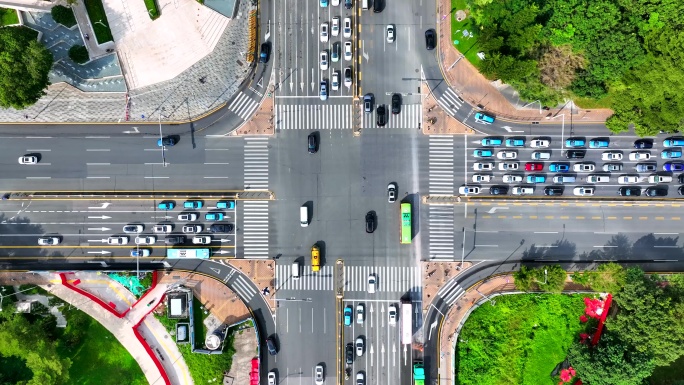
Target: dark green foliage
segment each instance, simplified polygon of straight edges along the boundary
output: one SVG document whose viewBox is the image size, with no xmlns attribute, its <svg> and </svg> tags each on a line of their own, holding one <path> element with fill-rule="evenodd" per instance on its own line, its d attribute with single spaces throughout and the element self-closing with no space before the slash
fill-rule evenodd
<svg viewBox="0 0 684 385">
<path fill-rule="evenodd" d="M 19 384 L 23 384 L 30 380 L 32 376 L 30 369 L 26 365 L 26 360 L 15 356 L 0 356 L 0 384 L 4 385 Z"/>
<path fill-rule="evenodd" d="M 579 320 L 584 306 L 582 300 L 583 296 L 572 295 L 527 294 L 529 295 L 509 295 L 497 297 L 494 307 L 487 303 L 479 307 L 471 314 L 460 333 L 457 348 L 457 365 L 459 385 L 487 385 L 506 384 L 529 385 L 553 385 L 557 383 L 549 376 L 556 364 L 563 361 L 567 351 L 583 327 Z"/>
<path fill-rule="evenodd" d="M 572 276 L 573 282 L 587 286 L 598 292 L 616 293 L 624 287 L 626 278 L 626 272 L 622 266 L 612 262 L 599 265 L 596 270 L 586 271 L 575 273 Z"/>
<path fill-rule="evenodd" d="M 87 332 L 87 327 L 91 320 L 89 316 L 81 311 L 70 313 L 69 321 L 63 333 L 63 340 L 66 347 L 74 347 L 81 344 Z"/>
<path fill-rule="evenodd" d="M 14 25 L 19 24 L 19 18 L 18 20 L 17 10 L 13 9 L 0 8 L 0 26 Z"/>
<path fill-rule="evenodd" d="M 650 376 L 655 366 L 653 358 L 647 354 L 639 351 L 620 339 L 614 332 L 605 331 L 596 347 L 591 347 L 577 342 L 569 349 L 568 358 L 570 363 L 584 383 L 595 385 L 642 385 L 644 380 Z"/>
<path fill-rule="evenodd" d="M 81 45 L 73 45 L 69 50 L 68 54 L 70 59 L 79 64 L 86 63 L 89 59 L 89 55 L 88 51 L 86 47 Z"/>
<path fill-rule="evenodd" d="M 97 43 L 100 44 L 114 40 L 111 32 L 105 10 L 101 0 L 83 0 L 83 4 L 85 5 L 89 18 L 91 21 Z"/>
<path fill-rule="evenodd" d="M 0 107 L 22 109 L 35 103 L 45 94 L 44 90 L 49 85 L 48 74 L 53 62 L 53 56 L 44 46 L 35 40 L 36 32 L 24 27 L 2 27 L 0 31 L 0 86 Z"/>
<path fill-rule="evenodd" d="M 558 265 L 550 265 L 545 267 L 541 267 L 536 269 L 530 269 L 523 265 L 520 270 L 514 274 L 515 285 L 517 289 L 522 291 L 539 290 L 559 293 L 563 290 L 567 276 L 567 273 Z"/>
<path fill-rule="evenodd" d="M 72 9 L 60 5 L 56 5 L 51 10 L 51 15 L 54 20 L 55 21 L 69 28 L 70 28 L 76 25 L 76 20 Z"/>
</svg>

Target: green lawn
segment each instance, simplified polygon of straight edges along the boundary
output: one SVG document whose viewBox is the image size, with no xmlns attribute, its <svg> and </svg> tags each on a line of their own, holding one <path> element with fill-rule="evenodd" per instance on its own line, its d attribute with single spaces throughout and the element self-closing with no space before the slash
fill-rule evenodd
<svg viewBox="0 0 684 385">
<path fill-rule="evenodd" d="M 556 365 L 565 359 L 567 350 L 583 329 L 579 317 L 584 313 L 583 295 L 571 295 L 529 294 L 527 295 L 509 295 L 497 297 L 494 307 L 488 303 L 481 306 L 473 312 L 463 327 L 456 350 L 459 385 L 489 385 L 508 384 L 531 385 L 557 385 L 556 381 L 549 376 Z"/>
<path fill-rule="evenodd" d="M 204 354 L 192 353 L 192 349 L 190 343 L 178 345 L 180 351 L 186 363 L 195 384 L 220 383 L 223 376 L 223 372 L 230 369 L 232 362 L 232 358 L 235 353 L 233 346 L 234 335 L 230 332 L 224 344 L 223 354 L 208 355 Z M 208 315 L 204 315 L 200 307 L 201 303 L 197 299 L 193 297 L 193 305 L 195 325 L 195 340 L 199 348 L 203 346 L 205 330 L 204 326 L 202 322 Z M 165 316 L 160 316 L 154 315 L 166 328 L 170 332 L 175 332 L 175 328 L 176 320 L 170 320 Z M 181 322 L 187 322 L 190 320 L 184 320 Z"/>
<path fill-rule="evenodd" d="M 477 29 L 472 18 L 467 17 L 461 22 L 456 22 L 455 15 L 457 10 L 465 10 L 467 15 L 468 13 L 465 0 L 452 0 L 451 2 L 452 10 L 442 22 L 451 22 L 451 42 L 470 62 L 476 66 L 478 66 L 480 60 L 477 56 L 478 49 L 477 44 L 477 35 L 475 34 L 471 37 L 466 37 L 463 35 L 463 31 L 467 31 L 473 33 L 477 31 Z M 458 44 L 454 43 L 458 40 Z"/>
<path fill-rule="evenodd" d="M 146 385 L 147 381 L 140 367 L 130 354 L 106 328 L 92 318 L 83 313 L 87 318 L 87 322 L 80 327 L 85 327 L 85 333 L 82 343 L 72 348 L 60 346 L 59 350 L 62 356 L 66 356 L 72 360 L 72 365 L 69 371 L 70 383 L 82 385 L 117 385 L 121 384 Z M 73 308 L 66 312 L 68 321 L 74 316 L 79 316 L 80 311 Z"/>
<path fill-rule="evenodd" d="M 13 9 L 10 9 L 0 8 L 0 25 L 3 26 L 18 24 L 19 24 L 19 20 L 18 18 L 17 11 Z"/>
<path fill-rule="evenodd" d="M 92 24 L 96 36 L 95 37 L 98 43 L 101 44 L 106 42 L 113 41 L 113 37 L 111 33 L 103 5 L 101 0 L 84 0 L 84 4 Z"/>
</svg>

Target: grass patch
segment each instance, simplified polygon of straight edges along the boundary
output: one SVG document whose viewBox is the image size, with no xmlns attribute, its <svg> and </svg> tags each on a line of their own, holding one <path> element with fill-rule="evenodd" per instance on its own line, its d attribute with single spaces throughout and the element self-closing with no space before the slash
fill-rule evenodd
<svg viewBox="0 0 684 385">
<path fill-rule="evenodd" d="M 223 354 L 215 354 L 211 355 L 192 353 L 192 348 L 191 344 L 185 344 L 177 345 L 186 363 L 195 384 L 201 384 L 221 382 L 224 371 L 229 370 L 232 364 L 232 358 L 235 353 L 234 347 L 234 338 L 233 331 L 231 328 L 224 344 Z M 202 322 L 209 314 L 205 315 L 200 308 L 201 304 L 198 299 L 193 297 L 193 315 L 195 322 L 195 339 L 202 348 L 206 331 Z M 175 333 L 176 320 L 170 320 L 164 315 L 159 315 L 155 314 L 155 316 L 165 327 L 171 333 Z"/>
<path fill-rule="evenodd" d="M 3 26 L 19 24 L 19 20 L 18 15 L 16 10 L 12 9 L 0 8 L 0 25 Z"/>
<path fill-rule="evenodd" d="M 108 25 L 108 22 L 104 8 L 101 0 L 83 0 L 94 31 L 96 40 L 100 44 L 111 41 L 113 41 L 113 37 Z"/>
<path fill-rule="evenodd" d="M 153 20 L 157 19 L 160 15 L 157 4 L 155 0 L 144 0 L 145 5 L 148 12 L 148 14 L 152 20 Z"/>
<path fill-rule="evenodd" d="M 529 385 L 555 385 L 558 381 L 550 377 L 551 372 L 557 364 L 564 360 L 568 349 L 584 328 L 579 319 L 584 310 L 583 295 L 570 295 L 530 294 L 528 295 L 509 295 L 497 297 L 495 306 L 485 304 L 474 311 L 467 321 L 460 335 L 456 353 L 459 384 L 464 385 L 514 384 Z"/>
<path fill-rule="evenodd" d="M 460 52 L 465 56 L 467 60 L 477 67 L 481 60 L 476 56 L 479 51 L 477 44 L 477 36 L 474 32 L 478 31 L 474 21 L 469 15 L 463 21 L 457 22 L 455 18 L 456 11 L 461 10 L 468 12 L 466 0 L 451 0 L 451 11 L 443 22 L 451 22 L 451 44 Z M 471 37 L 466 37 L 462 34 L 466 30 L 474 35 Z M 458 40 L 458 44 L 454 43 Z"/>
<path fill-rule="evenodd" d="M 79 310 L 73 308 L 68 311 L 66 307 L 61 309 L 67 318 L 67 323 L 75 322 L 84 333 L 80 344 L 70 347 L 61 343 L 58 349 L 61 356 L 70 358 L 73 362 L 69 372 L 71 383 L 85 385 L 116 385 L 120 384 L 143 385 L 147 384 L 147 380 L 138 364 L 129 353 L 108 330 L 95 320 Z"/>
</svg>

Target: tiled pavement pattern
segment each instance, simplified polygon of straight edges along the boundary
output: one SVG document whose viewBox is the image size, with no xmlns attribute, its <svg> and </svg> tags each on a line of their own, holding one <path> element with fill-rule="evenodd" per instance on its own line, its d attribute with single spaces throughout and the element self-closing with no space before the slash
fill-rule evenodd
<svg viewBox="0 0 684 385">
<path fill-rule="evenodd" d="M 66 82 L 86 92 L 126 92 L 126 86 L 116 54 L 107 55 L 82 65 L 74 63 L 68 56 L 69 48 L 74 45 L 85 45 L 77 25 L 70 29 L 54 21 L 49 13 L 41 12 L 21 12 L 24 25 L 41 33 L 41 42 L 52 52 L 54 59 L 54 64 L 49 74 L 50 83 Z"/>
<path fill-rule="evenodd" d="M 239 1 L 235 19 L 230 21 L 213 52 L 192 66 L 175 79 L 134 90 L 130 93 L 129 122 L 156 122 L 161 111 L 162 120 L 171 121 L 185 121 L 196 118 L 227 103 L 250 72 L 251 65 L 243 58 L 248 46 L 247 38 L 249 24 L 248 17 L 249 11 L 256 8 L 248 1 Z M 84 93 L 64 83 L 50 85 L 46 95 L 34 105 L 24 110 L 0 109 L 0 122 L 124 122 L 126 118 L 126 105 L 127 99 L 125 93 L 89 92 Z"/>
</svg>

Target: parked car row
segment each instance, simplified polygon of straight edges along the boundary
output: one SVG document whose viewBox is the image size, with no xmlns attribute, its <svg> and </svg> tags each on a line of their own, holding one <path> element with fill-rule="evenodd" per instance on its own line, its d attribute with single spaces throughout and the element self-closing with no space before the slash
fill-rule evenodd
<svg viewBox="0 0 684 385">
<path fill-rule="evenodd" d="M 184 201 L 183 206 L 184 209 L 200 209 L 204 207 L 204 202 L 201 200 L 195 199 Z M 217 209 L 235 209 L 236 204 L 235 200 L 218 200 L 215 207 Z M 176 207 L 176 203 L 174 201 L 170 201 L 166 200 L 168 201 L 163 201 L 158 204 L 158 209 L 167 211 L 172 210 Z"/>
<path fill-rule="evenodd" d="M 644 188 L 636 186 L 627 186 L 618 188 L 617 194 L 621 196 L 628 196 L 635 197 L 643 195 L 650 197 L 663 197 L 668 195 L 668 191 L 667 186 L 659 186 L 657 185 Z M 535 191 L 535 186 L 531 185 L 518 185 L 511 188 L 504 185 L 496 185 L 489 188 L 490 195 L 508 195 L 509 191 L 513 195 L 532 195 Z M 573 188 L 573 195 L 578 196 L 593 196 L 596 191 L 596 186 L 578 186 Z M 480 186 L 468 185 L 464 185 L 459 188 L 459 194 L 464 195 L 477 195 L 483 192 L 484 189 Z M 545 186 L 542 193 L 547 196 L 563 196 L 565 189 L 563 186 Z M 684 186 L 680 186 L 677 190 L 678 195 L 684 195 Z"/>
</svg>

